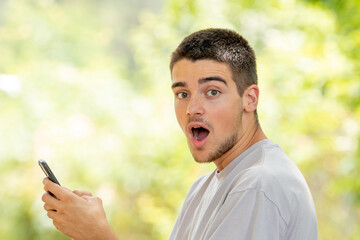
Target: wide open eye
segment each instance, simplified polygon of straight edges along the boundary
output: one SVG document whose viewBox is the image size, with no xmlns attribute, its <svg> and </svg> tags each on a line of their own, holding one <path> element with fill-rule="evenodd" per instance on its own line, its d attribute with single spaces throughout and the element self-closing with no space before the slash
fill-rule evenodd
<svg viewBox="0 0 360 240">
<path fill-rule="evenodd" d="M 207 91 L 206 95 L 207 93 L 207 96 L 212 97 L 216 96 L 220 94 L 220 91 L 214 89 L 210 89 L 212 90 Z"/>
<path fill-rule="evenodd" d="M 175 95 L 180 99 L 183 99 L 189 97 L 189 94 L 185 92 L 180 92 Z"/>
</svg>

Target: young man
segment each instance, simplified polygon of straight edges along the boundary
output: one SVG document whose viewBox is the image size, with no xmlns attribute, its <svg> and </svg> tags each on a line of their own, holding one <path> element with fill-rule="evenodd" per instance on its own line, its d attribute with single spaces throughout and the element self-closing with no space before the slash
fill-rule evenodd
<svg viewBox="0 0 360 240">
<path fill-rule="evenodd" d="M 233 31 L 222 29 L 207 29 L 192 34 L 186 38 L 173 53 L 170 66 L 172 79 L 172 88 L 175 98 L 175 109 L 178 122 L 186 137 L 193 157 L 198 162 L 213 162 L 216 166 L 216 170 L 199 178 L 191 187 L 169 239 L 174 240 L 223 240 L 228 239 L 251 240 L 277 239 L 310 240 L 317 239 L 317 219 L 311 194 L 301 173 L 281 149 L 265 136 L 259 124 L 256 111 L 259 95 L 257 84 L 256 64 L 254 52 L 245 39 Z M 47 193 L 43 194 L 44 207 L 57 228 L 67 235 L 75 239 L 116 239 L 106 220 L 100 199 L 91 196 L 88 192 L 78 191 L 72 192 L 44 179 L 44 189 L 55 194 L 57 199 Z"/>
</svg>

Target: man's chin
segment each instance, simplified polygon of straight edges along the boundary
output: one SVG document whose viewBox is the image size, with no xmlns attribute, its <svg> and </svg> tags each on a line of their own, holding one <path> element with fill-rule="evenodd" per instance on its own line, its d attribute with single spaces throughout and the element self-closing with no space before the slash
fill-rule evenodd
<svg viewBox="0 0 360 240">
<path fill-rule="evenodd" d="M 201 164 L 202 163 L 209 163 L 213 162 L 213 160 L 205 159 L 198 159 L 194 158 L 194 159 L 196 162 Z"/>
<path fill-rule="evenodd" d="M 209 163 L 214 161 L 207 156 L 199 156 L 199 154 L 197 154 L 193 152 L 192 151 L 192 155 L 194 159 L 197 163 Z"/>
</svg>

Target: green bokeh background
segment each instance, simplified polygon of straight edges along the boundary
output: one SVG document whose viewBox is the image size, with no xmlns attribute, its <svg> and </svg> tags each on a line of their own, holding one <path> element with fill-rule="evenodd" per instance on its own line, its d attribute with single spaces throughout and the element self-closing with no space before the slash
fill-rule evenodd
<svg viewBox="0 0 360 240">
<path fill-rule="evenodd" d="M 319 222 L 319 239 L 360 239 L 360 18 L 360 1 L 314 0 L 154 0 L 150 1 L 142 0 L 0 0 L 0 239 L 10 240 L 27 239 L 31 240 L 70 239 L 57 231 L 43 209 L 41 199 L 43 174 L 37 164 L 39 157 L 47 160 L 62 185 L 72 189 L 87 189 L 103 199 L 109 221 L 120 239 L 167 239 L 188 189 L 196 178 L 215 168 L 210 164 L 201 165 L 194 163 L 173 112 L 173 100 L 168 65 L 171 52 L 188 33 L 208 27 L 226 27 L 240 32 L 254 48 L 257 55 L 260 92 L 259 119 L 267 136 L 282 147 L 302 171 L 313 194 Z"/>
</svg>

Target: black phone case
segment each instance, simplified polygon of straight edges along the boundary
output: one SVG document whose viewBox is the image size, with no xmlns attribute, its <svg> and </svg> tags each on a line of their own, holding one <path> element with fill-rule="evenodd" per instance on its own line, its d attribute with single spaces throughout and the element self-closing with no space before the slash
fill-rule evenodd
<svg viewBox="0 0 360 240">
<path fill-rule="evenodd" d="M 40 159 L 41 160 L 38 160 L 39 165 L 47 177 L 53 182 L 59 185 L 60 185 L 60 184 L 51 170 L 47 164 L 44 160 Z"/>
</svg>

